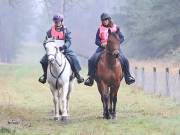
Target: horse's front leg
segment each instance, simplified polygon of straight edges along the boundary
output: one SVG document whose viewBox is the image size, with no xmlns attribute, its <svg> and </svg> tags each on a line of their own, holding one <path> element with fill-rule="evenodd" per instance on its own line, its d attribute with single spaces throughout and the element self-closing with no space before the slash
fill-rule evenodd
<svg viewBox="0 0 180 135">
<path fill-rule="evenodd" d="M 73 88 L 73 81 L 72 79 L 69 83 L 69 88 L 67 96 L 67 112 L 69 115 L 69 106 L 70 94 Z"/>
<path fill-rule="evenodd" d="M 117 97 L 117 92 L 113 97 L 113 105 L 112 118 L 115 119 L 116 117 L 116 109 Z"/>
<path fill-rule="evenodd" d="M 59 115 L 62 115 L 62 97 L 61 99 L 62 95 L 62 89 L 60 89 L 59 92 Z"/>
<path fill-rule="evenodd" d="M 62 97 L 62 121 L 66 121 L 68 116 L 67 107 L 67 97 L 69 89 L 69 83 L 66 82 L 63 86 L 62 93 L 63 91 L 62 95 L 61 99 Z"/>
<path fill-rule="evenodd" d="M 55 113 L 54 120 L 59 120 L 59 98 L 58 95 L 59 97 L 58 90 L 53 88 L 54 87 L 50 87 L 53 97 L 54 106 L 55 110 Z"/>
<path fill-rule="evenodd" d="M 109 90 L 106 84 L 102 81 L 100 82 L 98 82 L 98 89 L 101 95 L 101 99 L 103 104 L 103 117 L 107 119 L 110 119 L 109 106 L 109 97 L 110 99 L 109 94 Z"/>
<path fill-rule="evenodd" d="M 108 88 L 105 90 L 104 91 L 103 95 L 104 103 L 104 107 L 105 117 L 106 119 L 110 119 L 111 118 L 110 115 L 109 108 L 110 96 Z"/>
</svg>

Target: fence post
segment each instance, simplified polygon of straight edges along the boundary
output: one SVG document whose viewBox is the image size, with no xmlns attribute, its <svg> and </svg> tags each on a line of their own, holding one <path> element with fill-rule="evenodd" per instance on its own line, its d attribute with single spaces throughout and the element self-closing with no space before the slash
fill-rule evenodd
<svg viewBox="0 0 180 135">
<path fill-rule="evenodd" d="M 157 84 L 157 80 L 156 67 L 153 67 L 153 92 L 156 93 Z"/>
<path fill-rule="evenodd" d="M 136 82 L 137 84 L 137 73 L 138 67 L 135 66 L 135 74 L 134 72 L 135 76 Z"/>
<path fill-rule="evenodd" d="M 142 87 L 143 91 L 144 89 L 144 87 L 145 83 L 144 85 L 145 81 L 145 76 L 144 71 L 144 67 L 142 67 L 141 75 Z"/>
<path fill-rule="evenodd" d="M 169 68 L 166 68 L 166 72 L 165 76 L 166 82 L 166 93 L 169 97 L 170 92 L 169 87 Z"/>
<path fill-rule="evenodd" d="M 180 89 L 180 68 L 179 71 L 179 78 L 178 82 L 179 86 L 179 91 Z"/>
</svg>

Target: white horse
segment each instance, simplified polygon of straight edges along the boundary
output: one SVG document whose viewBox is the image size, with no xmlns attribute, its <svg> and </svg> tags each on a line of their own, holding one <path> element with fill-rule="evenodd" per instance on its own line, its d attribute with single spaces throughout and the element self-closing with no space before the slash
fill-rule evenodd
<svg viewBox="0 0 180 135">
<path fill-rule="evenodd" d="M 70 93 L 72 89 L 74 80 L 73 72 L 72 70 L 69 62 L 62 52 L 58 48 L 64 44 L 64 41 L 58 40 L 50 40 L 46 42 L 45 47 L 48 58 L 48 62 L 47 79 L 48 82 L 53 96 L 53 100 L 55 109 L 55 113 L 54 120 L 59 120 L 61 115 L 61 120 L 64 121 L 66 121 L 69 115 L 69 103 Z"/>
</svg>

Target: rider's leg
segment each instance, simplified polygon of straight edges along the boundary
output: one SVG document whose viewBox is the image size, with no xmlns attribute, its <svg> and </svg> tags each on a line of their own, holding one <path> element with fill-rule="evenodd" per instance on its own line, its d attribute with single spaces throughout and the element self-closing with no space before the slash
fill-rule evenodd
<svg viewBox="0 0 180 135">
<path fill-rule="evenodd" d="M 124 74 L 126 84 L 130 85 L 131 84 L 135 82 L 135 80 L 131 75 L 129 69 L 129 63 L 128 59 L 124 56 L 122 52 L 120 52 L 120 59 Z"/>
<path fill-rule="evenodd" d="M 88 61 L 88 76 L 89 76 L 86 80 L 84 84 L 88 86 L 92 86 L 94 82 L 94 76 L 95 72 L 94 74 L 95 70 L 94 72 L 95 68 L 95 59 L 94 61 L 95 57 L 96 54 L 93 54 Z"/>
<path fill-rule="evenodd" d="M 42 84 L 46 83 L 47 75 L 47 74 L 48 60 L 47 55 L 44 55 L 40 62 L 42 66 L 43 71 L 43 75 L 39 78 L 39 82 L 44 83 Z"/>
<path fill-rule="evenodd" d="M 79 73 L 81 69 L 81 67 L 78 59 L 75 53 L 71 51 L 67 52 L 65 52 L 65 56 L 66 54 L 71 60 L 71 64 L 70 62 L 71 66 L 71 67 L 74 73 L 75 73 L 75 77 L 77 78 L 78 83 L 80 83 L 84 82 L 84 79 Z"/>
<path fill-rule="evenodd" d="M 89 76 L 86 80 L 84 84 L 88 86 L 92 86 L 94 82 L 95 75 L 97 62 L 101 53 L 103 50 L 103 49 L 98 48 L 96 51 L 91 57 L 88 61 L 88 76 Z"/>
</svg>

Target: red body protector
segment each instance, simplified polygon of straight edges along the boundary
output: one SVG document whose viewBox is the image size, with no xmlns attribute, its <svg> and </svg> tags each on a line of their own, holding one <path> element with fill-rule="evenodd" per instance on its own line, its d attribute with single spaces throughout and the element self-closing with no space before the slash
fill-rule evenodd
<svg viewBox="0 0 180 135">
<path fill-rule="evenodd" d="M 51 29 L 51 33 L 52 37 L 58 40 L 64 40 L 65 36 L 64 35 L 64 31 L 59 31 L 61 32 L 57 31 L 56 30 L 54 25 Z"/>
<path fill-rule="evenodd" d="M 113 26 L 114 27 L 104 27 L 102 24 L 99 29 L 100 30 L 99 34 L 100 40 L 101 38 L 101 43 L 103 43 L 107 44 L 108 38 L 108 29 L 112 30 L 110 31 L 112 32 L 116 32 L 117 31 L 117 27 L 114 23 Z"/>
</svg>

